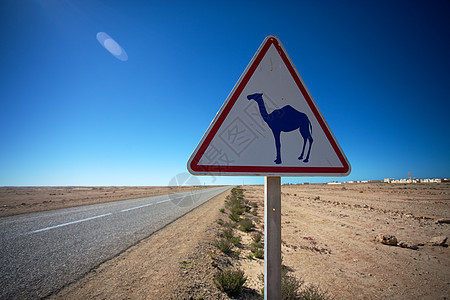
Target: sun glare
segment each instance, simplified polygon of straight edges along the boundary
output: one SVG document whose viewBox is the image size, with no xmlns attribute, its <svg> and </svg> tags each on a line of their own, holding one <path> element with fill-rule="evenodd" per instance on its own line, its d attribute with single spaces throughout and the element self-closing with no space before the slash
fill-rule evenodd
<svg viewBox="0 0 450 300">
<path fill-rule="evenodd" d="M 120 60 L 122 61 L 126 61 L 128 60 L 128 56 L 123 48 L 113 39 L 106 33 L 104 32 L 98 32 L 96 37 L 100 44 L 109 52 L 115 57 Z"/>
</svg>

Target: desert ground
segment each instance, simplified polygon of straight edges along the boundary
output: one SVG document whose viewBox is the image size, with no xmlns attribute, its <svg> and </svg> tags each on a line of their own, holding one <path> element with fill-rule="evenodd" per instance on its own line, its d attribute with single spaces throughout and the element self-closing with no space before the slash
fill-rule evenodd
<svg viewBox="0 0 450 300">
<path fill-rule="evenodd" d="M 112 186 L 110 187 L 0 187 L 0 217 L 9 216 L 19 214 L 71 207 L 113 201 L 175 193 L 183 192 L 189 190 L 200 189 L 205 187 L 187 186 L 172 186 L 150 187 L 142 186 L 138 187 L 122 186 L 116 187 Z"/>
<path fill-rule="evenodd" d="M 346 184 L 337 185 L 284 186 L 282 190 L 282 233 L 284 261 L 295 270 L 297 277 L 318 285 L 340 299 L 444 299 L 450 297 L 450 253 L 447 247 L 429 245 L 428 241 L 437 236 L 450 236 L 450 224 L 436 224 L 437 220 L 450 218 L 450 184 L 429 184 L 405 185 L 383 184 Z M 418 245 L 418 250 L 385 245 L 373 240 L 379 234 L 394 235 L 399 240 Z"/>
<path fill-rule="evenodd" d="M 450 184 L 337 184 L 282 185 L 282 249 L 283 263 L 290 269 L 290 274 L 308 285 L 314 284 L 336 299 L 450 299 L 450 250 L 446 241 L 434 246 L 429 241 L 436 237 L 450 237 L 450 225 L 444 221 L 450 219 Z M 167 226 L 113 259 L 99 266 L 79 280 L 52 295 L 54 299 L 231 299 L 213 284 L 213 275 L 225 264 L 243 270 L 247 278 L 243 294 L 239 299 L 260 299 L 263 284 L 259 278 L 264 269 L 264 260 L 251 257 L 247 246 L 250 242 L 252 233 L 263 233 L 264 199 L 264 190 L 262 186 L 244 186 L 244 197 L 251 203 L 257 203 L 257 213 L 253 218 L 255 226 L 249 234 L 234 229 L 241 238 L 241 243 L 235 249 L 235 255 L 227 256 L 214 247 L 214 241 L 223 226 L 218 220 L 228 220 L 227 212 L 220 211 L 229 192 L 220 195 Z M 417 250 L 384 244 L 374 239 L 380 234 L 394 237 L 408 245 L 417 246 Z M 21 200 L 14 204 L 7 202 L 6 191 L 1 191 L 1 203 L 8 206 L 21 205 Z M 36 206 L 49 205 L 43 197 Z M 103 189 L 98 195 L 108 193 Z M 80 199 L 88 198 L 85 193 Z M 17 193 L 10 190 L 9 194 Z"/>
</svg>

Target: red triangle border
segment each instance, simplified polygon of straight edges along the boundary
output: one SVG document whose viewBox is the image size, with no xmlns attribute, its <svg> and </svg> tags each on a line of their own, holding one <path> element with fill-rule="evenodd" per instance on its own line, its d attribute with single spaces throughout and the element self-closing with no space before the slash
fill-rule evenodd
<svg viewBox="0 0 450 300">
<path fill-rule="evenodd" d="M 258 52 L 256 57 L 251 64 L 226 105 L 217 118 L 196 153 L 188 163 L 188 169 L 196 175 L 250 175 L 285 174 L 291 176 L 300 176 L 303 174 L 308 174 L 307 176 L 321 175 L 330 176 L 345 176 L 349 174 L 350 170 L 350 165 L 334 138 L 311 97 L 302 82 L 294 67 L 281 44 L 277 38 L 273 36 L 269 36 Z M 342 167 L 295 167 L 273 166 L 231 166 L 209 165 L 198 165 L 200 160 L 216 134 L 249 81 L 261 61 L 264 57 L 268 50 L 272 45 L 276 48 L 292 77 L 303 95 L 331 145 L 340 160 Z"/>
</svg>

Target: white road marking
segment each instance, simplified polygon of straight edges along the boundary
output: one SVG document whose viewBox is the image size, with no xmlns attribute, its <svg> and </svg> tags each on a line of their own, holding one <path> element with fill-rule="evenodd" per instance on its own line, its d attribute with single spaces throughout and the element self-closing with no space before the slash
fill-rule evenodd
<svg viewBox="0 0 450 300">
<path fill-rule="evenodd" d="M 91 220 L 111 215 L 114 213 L 107 213 L 100 215 L 91 217 L 79 220 L 66 223 L 53 226 L 44 228 L 29 232 L 29 234 L 41 232 L 46 231 L 57 228 L 82 222 Z M 175 200 L 176 199 L 183 198 L 189 196 L 189 195 L 185 196 L 177 197 L 176 198 L 164 200 L 139 206 L 121 210 L 120 212 L 125 212 L 145 207 L 151 206 L 155 204 L 159 204 Z M 201 191 L 197 191 L 193 192 L 192 190 L 191 194 L 198 194 L 206 192 L 207 191 L 202 190 Z"/>
<path fill-rule="evenodd" d="M 156 202 L 156 204 L 164 203 L 170 201 L 174 200 L 175 199 L 169 199 L 165 200 Z"/>
<path fill-rule="evenodd" d="M 124 209 L 119 212 L 125 212 L 141 208 L 151 206 L 157 204 L 159 204 L 174 200 L 174 199 L 166 199 L 168 200 L 164 200 L 153 203 L 151 203 L 139 206 L 125 209 Z M 174 198 L 176 199 L 178 198 Z"/>
<path fill-rule="evenodd" d="M 149 203 L 151 204 L 147 204 L 139 206 L 126 209 L 121 210 L 121 212 L 125 212 L 141 208 L 149 206 L 154 205 L 154 203 Z"/>
<path fill-rule="evenodd" d="M 37 230 L 30 232 L 31 233 L 35 233 L 49 230 L 65 226 L 82 222 L 98 218 L 104 217 L 110 215 L 112 215 L 112 213 L 109 213 L 105 214 L 92 217 L 79 220 L 66 223 L 53 226 Z"/>
</svg>

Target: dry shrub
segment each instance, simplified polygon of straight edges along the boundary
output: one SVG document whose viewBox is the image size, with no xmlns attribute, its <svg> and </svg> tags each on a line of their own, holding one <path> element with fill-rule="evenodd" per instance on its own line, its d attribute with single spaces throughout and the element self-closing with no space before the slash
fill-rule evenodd
<svg viewBox="0 0 450 300">
<path fill-rule="evenodd" d="M 244 272 L 241 270 L 236 270 L 229 269 L 222 271 L 217 271 L 214 277 L 214 281 L 217 287 L 224 292 L 231 296 L 235 296 L 240 294 L 243 290 L 243 286 L 247 279 L 244 275 Z"/>
</svg>

